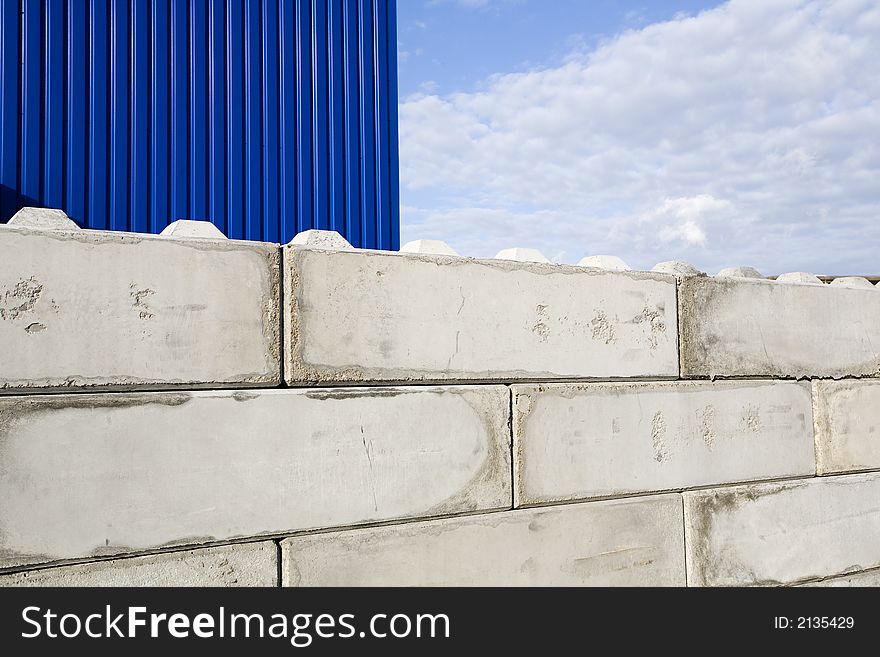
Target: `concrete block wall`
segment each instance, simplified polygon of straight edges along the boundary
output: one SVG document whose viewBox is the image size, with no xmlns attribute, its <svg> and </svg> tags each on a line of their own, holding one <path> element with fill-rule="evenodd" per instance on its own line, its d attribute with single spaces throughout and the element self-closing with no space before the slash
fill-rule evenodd
<svg viewBox="0 0 880 657">
<path fill-rule="evenodd" d="M 474 260 L 428 242 L 395 254 L 352 249 L 334 235 L 302 235 L 286 246 L 228 241 L 185 224 L 158 238 L 15 222 L 0 231 L 0 585 L 174 585 L 239 586 L 376 585 L 639 585 L 644 586 L 877 585 L 880 569 L 880 353 L 874 349 L 880 290 L 695 274 L 685 267 L 649 272 L 533 262 L 538 258 Z"/>
</svg>

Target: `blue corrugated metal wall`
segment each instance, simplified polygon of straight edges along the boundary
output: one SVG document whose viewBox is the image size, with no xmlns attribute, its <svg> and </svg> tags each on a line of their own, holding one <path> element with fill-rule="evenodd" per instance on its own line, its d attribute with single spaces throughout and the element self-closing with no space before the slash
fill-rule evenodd
<svg viewBox="0 0 880 657">
<path fill-rule="evenodd" d="M 81 227 L 156 233 L 176 218 L 209 219 L 231 238 L 286 242 L 296 233 L 309 228 L 336 229 L 357 246 L 397 250 L 399 241 L 396 37 L 396 0 L 0 0 L 0 221 L 6 221 L 23 205 L 63 208 Z"/>
</svg>

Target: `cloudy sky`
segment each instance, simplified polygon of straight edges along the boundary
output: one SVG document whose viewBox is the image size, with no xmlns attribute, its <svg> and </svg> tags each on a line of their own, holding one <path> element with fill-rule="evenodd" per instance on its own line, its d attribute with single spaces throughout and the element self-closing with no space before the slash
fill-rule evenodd
<svg viewBox="0 0 880 657">
<path fill-rule="evenodd" d="M 880 4 L 875 0 L 734 0 L 726 2 L 535 0 L 398 0 L 402 240 L 431 238 L 447 240 L 462 255 L 490 257 L 506 246 L 536 247 L 556 262 L 576 262 L 585 255 L 614 253 L 638 269 L 648 269 L 659 261 L 684 258 L 711 274 L 725 266 L 750 265 L 767 274 L 798 270 L 827 274 L 880 274 Z"/>
</svg>

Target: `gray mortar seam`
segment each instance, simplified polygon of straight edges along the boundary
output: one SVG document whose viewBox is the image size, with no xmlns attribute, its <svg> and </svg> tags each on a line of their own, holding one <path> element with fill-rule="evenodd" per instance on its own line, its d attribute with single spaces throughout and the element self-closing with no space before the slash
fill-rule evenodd
<svg viewBox="0 0 880 657">
<path fill-rule="evenodd" d="M 688 568 L 688 545 L 687 530 L 685 508 L 685 502 L 683 494 L 679 493 L 679 496 L 681 504 L 682 530 L 683 540 L 683 553 L 685 584 L 686 588 L 690 586 Z"/>
<path fill-rule="evenodd" d="M 87 557 L 76 557 L 32 564 L 24 564 L 0 568 L 0 576 L 67 566 L 86 565 L 97 563 L 184 552 L 211 548 L 272 542 L 279 543 L 285 539 L 359 530 L 408 525 L 417 523 L 509 513 L 513 510 L 502 506 L 497 508 L 428 516 L 400 518 L 362 523 L 298 530 L 287 530 L 243 537 L 238 537 L 198 543 L 183 543 L 175 545 Z"/>
<path fill-rule="evenodd" d="M 223 383 L 209 382 L 195 382 L 160 384 L 117 384 L 99 385 L 82 388 L 64 386 L 42 387 L 13 387 L 3 388 L 0 382 L 0 399 L 16 396 L 36 397 L 68 394 L 91 395 L 123 393 L 199 391 L 224 391 L 240 389 L 261 391 L 282 390 L 298 391 L 324 389 L 399 387 L 484 386 L 488 385 L 581 384 L 680 383 L 746 382 L 750 381 L 798 383 L 809 382 L 851 381 L 880 382 L 880 375 L 849 375 L 838 377 L 759 375 L 716 376 L 690 376 L 683 378 L 671 376 L 595 377 L 545 377 L 478 379 L 435 379 L 414 381 L 398 379 L 363 381 L 323 381 L 318 384 L 303 383 L 267 385 L 262 383 L 236 382 Z"/>
<path fill-rule="evenodd" d="M 275 547 L 276 555 L 276 587 L 280 588 L 283 587 L 283 551 L 281 545 L 281 539 L 274 539 L 273 543 Z"/>
<path fill-rule="evenodd" d="M 752 480 L 740 480 L 732 482 L 646 491 L 639 491 L 607 495 L 540 502 L 521 504 L 516 510 L 536 509 L 599 502 L 645 498 L 675 494 L 682 495 L 687 493 L 775 483 L 798 482 L 831 478 L 831 476 L 819 477 L 815 475 L 789 475 L 776 478 L 768 478 Z M 846 473 L 832 476 L 847 476 L 855 473 Z"/>
<path fill-rule="evenodd" d="M 43 397 L 57 395 L 92 395 L 126 393 L 140 393 L 206 391 L 216 391 L 220 392 L 233 390 L 264 391 L 282 390 L 299 391 L 330 389 L 399 387 L 418 388 L 456 386 L 460 387 L 496 385 L 501 386 L 547 384 L 597 384 L 674 383 L 729 381 L 792 382 L 861 380 L 880 382 L 880 377 L 860 377 L 852 376 L 833 379 L 813 377 L 805 378 L 761 376 L 725 377 L 718 376 L 711 380 L 707 378 L 633 377 L 521 378 L 434 380 L 407 381 L 401 380 L 322 382 L 318 385 L 302 384 L 263 385 L 259 383 L 235 382 L 221 384 L 213 383 L 183 383 L 142 385 L 121 385 L 93 386 L 82 388 L 62 386 L 37 388 L 18 387 L 0 388 L 0 400 L 9 397 Z"/>
<path fill-rule="evenodd" d="M 514 425 L 514 405 L 513 401 L 514 393 L 513 384 L 507 384 L 508 398 L 508 429 L 510 462 L 510 510 L 516 509 L 516 486 L 517 484 L 516 479 L 515 448 Z"/>
<path fill-rule="evenodd" d="M 826 582 L 853 576 L 871 573 L 876 573 L 880 576 L 880 566 L 874 566 L 865 569 L 830 575 L 800 579 L 783 584 L 784 587 L 798 587 L 806 584 Z"/>
<path fill-rule="evenodd" d="M 279 304 L 278 313 L 278 333 L 279 373 L 280 377 L 279 384 L 269 389 L 285 389 L 289 387 L 286 382 L 286 369 L 285 362 L 286 358 L 285 343 L 285 305 L 284 301 L 285 287 L 285 277 L 286 269 L 284 265 L 285 261 L 284 249 L 283 246 L 279 246 L 278 293 Z"/>
<path fill-rule="evenodd" d="M 348 525 L 273 533 L 194 544 L 186 544 L 94 557 L 83 557 L 0 568 L 0 576 L 39 571 L 68 566 L 86 565 L 151 556 L 165 555 L 204 549 L 271 542 L 279 547 L 279 570 L 281 566 L 281 542 L 293 538 L 408 525 L 435 521 L 512 513 L 524 513 L 529 511 L 574 505 L 650 498 L 675 494 L 683 500 L 683 492 L 722 489 L 768 483 L 802 482 L 837 477 L 846 477 L 853 473 L 820 476 L 806 476 L 712 485 L 693 488 L 643 492 L 607 497 L 571 500 L 536 504 L 513 509 L 503 508 L 471 511 L 433 516 L 411 517 Z M 846 573 L 827 577 L 840 577 Z M 865 473 L 878 472 L 874 470 Z"/>
</svg>

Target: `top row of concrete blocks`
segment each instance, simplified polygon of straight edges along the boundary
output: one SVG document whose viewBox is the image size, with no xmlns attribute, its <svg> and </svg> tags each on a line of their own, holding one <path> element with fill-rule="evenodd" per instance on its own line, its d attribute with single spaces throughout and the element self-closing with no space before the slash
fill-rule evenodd
<svg viewBox="0 0 880 657">
<path fill-rule="evenodd" d="M 880 338 L 876 329 L 880 322 L 880 293 L 872 286 L 868 289 L 818 284 L 778 284 L 773 281 L 711 277 L 688 277 L 679 283 L 679 310 L 681 353 L 681 376 L 687 378 L 717 377 L 836 378 L 851 376 L 877 376 L 880 371 Z"/>
<path fill-rule="evenodd" d="M 14 222 L 0 230 L 0 336 L 5 351 L 0 362 L 0 391 L 274 386 L 282 382 L 281 344 L 285 353 L 283 377 L 291 386 L 421 381 L 524 381 L 699 378 L 748 376 L 829 377 L 876 375 L 880 368 L 873 332 L 880 318 L 880 297 L 875 290 L 823 285 L 786 285 L 738 276 L 684 276 L 673 262 L 668 273 L 620 271 L 626 264 L 601 258 L 584 266 L 451 257 L 436 244 L 421 242 L 402 255 L 355 249 L 333 232 L 306 231 L 287 246 L 226 240 L 200 222 L 177 222 L 167 230 L 175 239 L 135 234 L 71 229 L 63 214 L 41 212 L 37 224 Z M 285 299 L 281 300 L 282 253 Z"/>
<path fill-rule="evenodd" d="M 208 222 L 174 222 L 162 236 L 78 229 L 61 211 L 27 209 L 22 211 L 0 230 L 0 392 L 46 389 L 142 389 L 158 387 L 272 386 L 281 383 L 279 298 L 280 255 L 278 245 L 228 240 Z"/>
<path fill-rule="evenodd" d="M 551 380 L 577 378 L 674 378 L 679 374 L 675 277 L 652 273 L 620 272 L 542 263 L 455 258 L 409 252 L 406 256 L 374 251 L 321 251 L 290 244 L 283 248 L 284 272 L 285 378 L 290 385 L 325 385 L 371 382 L 510 380 Z"/>
</svg>

